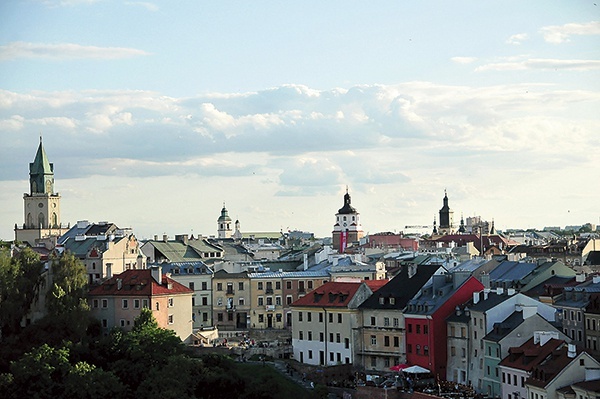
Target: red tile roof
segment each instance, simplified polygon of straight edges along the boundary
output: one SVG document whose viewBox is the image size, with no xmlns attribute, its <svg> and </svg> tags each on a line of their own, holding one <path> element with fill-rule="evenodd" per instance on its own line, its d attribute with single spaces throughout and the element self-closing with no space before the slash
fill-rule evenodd
<svg viewBox="0 0 600 399">
<path fill-rule="evenodd" d="M 154 296 L 167 295 L 190 294 L 194 291 L 163 274 L 162 279 L 162 284 L 159 284 L 152 276 L 150 269 L 135 269 L 125 271 L 107 280 L 100 285 L 93 287 L 88 294 L 95 296 Z"/>
<path fill-rule="evenodd" d="M 364 281 L 370 289 L 374 292 L 375 292 L 384 286 L 389 282 L 389 279 L 383 279 L 381 280 L 366 280 Z"/>
<path fill-rule="evenodd" d="M 509 355 L 502 360 L 499 365 L 509 367 L 526 371 L 530 371 L 542 362 L 549 355 L 558 348 L 565 344 L 565 341 L 552 338 L 547 341 L 543 346 L 534 343 L 534 338 L 532 337 L 519 347 L 513 347 L 509 348 Z"/>
<path fill-rule="evenodd" d="M 347 307 L 349 303 L 363 283 L 361 282 L 327 282 L 327 283 L 312 291 L 303 297 L 293 302 L 292 306 L 337 307 Z"/>
</svg>

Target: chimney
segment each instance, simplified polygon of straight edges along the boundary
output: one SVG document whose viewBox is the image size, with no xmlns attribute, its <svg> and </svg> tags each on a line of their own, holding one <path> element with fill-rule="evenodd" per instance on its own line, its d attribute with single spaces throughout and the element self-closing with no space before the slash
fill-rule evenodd
<svg viewBox="0 0 600 399">
<path fill-rule="evenodd" d="M 514 295 L 516 291 L 515 290 L 514 288 L 508 288 L 507 291 L 508 296 L 510 296 Z"/>
<path fill-rule="evenodd" d="M 307 270 L 308 268 L 308 254 L 305 253 L 303 256 L 303 270 Z"/>
<path fill-rule="evenodd" d="M 555 339 L 559 339 L 559 335 L 558 331 L 535 331 L 534 334 L 534 344 L 539 344 L 541 346 L 545 345 L 549 340 L 553 338 Z"/>
<path fill-rule="evenodd" d="M 479 302 L 480 296 L 480 292 L 473 292 L 473 303 L 476 304 Z"/>
<path fill-rule="evenodd" d="M 166 242 L 168 241 L 168 236 L 167 234 L 163 234 L 163 241 Z"/>
<path fill-rule="evenodd" d="M 581 273 L 576 275 L 576 282 L 585 282 L 586 278 L 586 275 L 583 273 Z"/>
<path fill-rule="evenodd" d="M 489 296 L 490 289 L 485 289 L 483 290 L 484 296 L 484 300 L 487 300 L 488 298 L 488 294 Z"/>
<path fill-rule="evenodd" d="M 497 295 L 503 295 L 504 293 L 504 289 L 502 287 L 498 287 L 497 289 L 496 287 L 496 291 Z"/>
<path fill-rule="evenodd" d="M 593 284 L 597 284 L 600 283 L 600 276 L 596 275 L 594 276 L 593 277 Z"/>
<path fill-rule="evenodd" d="M 107 278 L 111 278 L 112 276 L 112 263 L 107 263 L 106 266 L 106 276 Z"/>
<path fill-rule="evenodd" d="M 576 346 L 573 344 L 568 344 L 568 349 L 567 356 L 570 358 L 575 358 L 577 353 L 576 352 Z"/>
<path fill-rule="evenodd" d="M 162 285 L 162 274 L 161 267 L 159 266 L 154 266 L 152 267 L 151 268 L 151 274 L 153 279 L 160 285 Z"/>
<path fill-rule="evenodd" d="M 117 283 L 117 289 L 120 290 L 122 289 L 122 284 L 123 282 L 121 278 L 118 278 L 116 279 Z"/>
<path fill-rule="evenodd" d="M 154 235 L 153 239 L 154 241 L 158 241 L 158 235 Z"/>
</svg>

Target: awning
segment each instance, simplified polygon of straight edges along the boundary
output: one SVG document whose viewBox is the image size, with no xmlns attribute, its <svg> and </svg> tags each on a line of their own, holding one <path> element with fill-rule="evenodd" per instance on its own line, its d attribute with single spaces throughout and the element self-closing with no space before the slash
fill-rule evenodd
<svg viewBox="0 0 600 399">
<path fill-rule="evenodd" d="M 429 370 L 417 365 L 409 367 L 402 369 L 403 373 L 415 374 L 419 374 L 430 373 L 430 370 Z"/>
</svg>

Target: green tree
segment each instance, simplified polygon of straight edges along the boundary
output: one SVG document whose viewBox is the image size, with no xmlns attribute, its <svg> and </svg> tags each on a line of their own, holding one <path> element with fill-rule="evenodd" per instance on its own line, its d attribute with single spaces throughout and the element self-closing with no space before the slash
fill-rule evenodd
<svg viewBox="0 0 600 399">
<path fill-rule="evenodd" d="M 15 257 L 11 258 L 7 250 L 0 250 L 0 331 L 3 339 L 9 336 L 18 334 L 21 330 L 21 323 L 25 314 L 31 309 L 31 305 L 36 301 L 39 295 L 39 291 L 42 286 L 44 281 L 43 277 L 44 265 L 40 260 L 39 255 L 29 248 L 25 248 Z"/>
<path fill-rule="evenodd" d="M 82 262 L 71 253 L 67 251 L 62 256 L 53 259 L 51 268 L 52 274 L 52 287 L 47 294 L 47 309 L 50 315 L 55 316 L 80 311 L 88 311 L 89 307 L 86 301 L 87 279 L 87 273 L 85 267 Z"/>
<path fill-rule="evenodd" d="M 85 362 L 78 362 L 69 372 L 64 381 L 65 391 L 65 397 L 75 399 L 106 399 L 121 398 L 125 396 L 126 388 L 124 384 L 112 373 Z"/>
</svg>

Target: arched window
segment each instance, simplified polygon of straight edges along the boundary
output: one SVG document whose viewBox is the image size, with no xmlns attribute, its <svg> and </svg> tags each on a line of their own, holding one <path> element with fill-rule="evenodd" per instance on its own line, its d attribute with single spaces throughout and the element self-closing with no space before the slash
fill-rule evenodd
<svg viewBox="0 0 600 399">
<path fill-rule="evenodd" d="M 45 220 L 44 215 L 43 213 L 39 213 L 38 218 L 38 226 L 44 228 L 45 226 Z"/>
<path fill-rule="evenodd" d="M 156 302 L 156 310 L 159 311 L 160 310 L 160 306 L 159 302 Z"/>
<path fill-rule="evenodd" d="M 59 227 L 58 224 L 58 220 L 57 215 L 58 214 L 54 213 L 52 215 L 52 225 L 54 228 L 58 228 Z"/>
<path fill-rule="evenodd" d="M 28 213 L 27 216 L 27 221 L 26 223 L 28 228 L 34 227 L 33 224 L 32 216 L 31 213 Z"/>
</svg>

